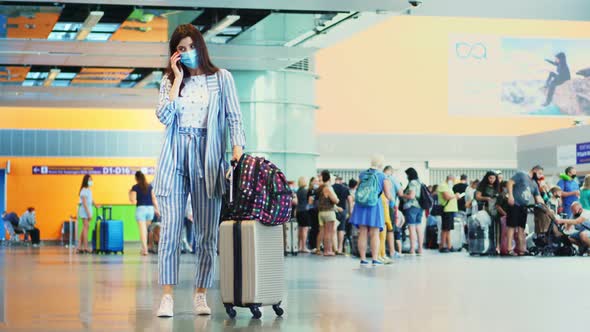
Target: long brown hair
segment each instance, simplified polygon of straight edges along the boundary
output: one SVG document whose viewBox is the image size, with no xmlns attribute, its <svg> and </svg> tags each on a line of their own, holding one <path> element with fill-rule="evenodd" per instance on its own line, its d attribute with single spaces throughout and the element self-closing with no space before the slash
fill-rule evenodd
<svg viewBox="0 0 590 332">
<path fill-rule="evenodd" d="M 145 194 L 149 193 L 148 192 L 148 184 L 144 174 L 140 171 L 137 171 L 135 174 L 135 178 L 138 185 L 141 191 Z"/>
<path fill-rule="evenodd" d="M 205 41 L 199 30 L 191 24 L 182 24 L 177 27 L 170 38 L 169 45 L 169 58 L 177 51 L 177 47 L 181 40 L 187 37 L 190 37 L 195 45 L 198 56 L 198 65 L 206 75 L 214 75 L 219 69 L 211 61 Z M 168 61 L 168 65 L 165 72 L 170 83 L 173 83 L 174 77 L 174 73 L 172 69 L 170 61 Z M 178 61 L 183 70 L 183 78 L 187 78 L 190 77 L 190 72 L 188 67 Z M 179 97 L 184 85 L 182 82 L 179 91 Z"/>
<path fill-rule="evenodd" d="M 79 193 L 81 193 L 82 189 L 87 188 L 89 187 L 88 183 L 91 176 L 89 174 L 85 174 L 87 175 L 84 175 L 80 189 Z"/>
</svg>

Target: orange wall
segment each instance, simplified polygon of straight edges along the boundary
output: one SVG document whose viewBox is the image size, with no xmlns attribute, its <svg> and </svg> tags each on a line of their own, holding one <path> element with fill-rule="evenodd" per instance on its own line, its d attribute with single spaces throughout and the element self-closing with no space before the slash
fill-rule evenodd
<svg viewBox="0 0 590 332">
<path fill-rule="evenodd" d="M 44 108 L 32 108 L 22 107 L 18 108 L 0 107 L 0 129 L 5 129 L 9 128 L 16 129 L 81 129 L 104 130 L 161 130 L 163 127 L 156 118 L 154 109 L 104 109 Z"/>
<path fill-rule="evenodd" d="M 554 38 L 590 38 L 590 22 L 578 22 L 420 17 L 404 17 L 392 18 L 331 47 L 322 50 L 317 53 L 317 72 L 320 77 L 317 83 L 317 102 L 320 107 L 317 117 L 317 131 L 324 133 L 332 132 L 357 133 L 377 132 L 382 133 L 413 133 L 483 135 L 517 135 L 544 131 L 571 126 L 572 118 L 509 118 L 453 117 L 448 115 L 447 81 L 448 69 L 448 52 L 449 34 L 468 33 L 507 36 L 534 36 Z"/>
<path fill-rule="evenodd" d="M 32 175 L 32 166 L 37 165 L 60 166 L 141 166 L 154 167 L 156 162 L 155 158 L 42 158 L 0 157 L 0 167 L 4 167 L 7 160 L 11 160 L 11 172 L 8 176 L 7 201 L 7 210 L 16 212 L 20 215 L 30 206 L 35 206 L 40 230 L 43 239 L 51 240 L 59 238 L 62 223 L 71 215 L 77 213 L 78 193 L 81 184 L 82 176 L 46 175 Z M 54 129 L 77 130 L 162 130 L 163 126 L 158 122 L 152 109 L 147 110 L 135 109 L 72 109 L 50 108 L 14 108 L 0 107 L 0 129 Z M 128 204 L 127 192 L 134 183 L 133 176 L 102 175 L 104 176 L 94 176 L 93 192 L 95 201 L 99 204 Z"/>
<path fill-rule="evenodd" d="M 83 175 L 32 175 L 32 166 L 37 165 L 60 166 L 139 166 L 154 167 L 157 160 L 142 158 L 118 158 L 114 159 L 100 158 L 32 158 L 0 157 L 0 165 L 4 166 L 7 160 L 11 160 L 11 172 L 7 177 L 7 211 L 13 211 L 20 215 L 30 206 L 34 206 L 36 210 L 38 227 L 43 239 L 58 239 L 60 235 L 61 225 L 71 215 L 77 215 L 78 194 Z M 135 182 L 133 175 L 102 175 L 93 177 L 94 185 L 92 189 L 95 204 L 128 204 L 128 191 Z M 152 181 L 152 177 L 148 177 L 148 181 Z"/>
</svg>

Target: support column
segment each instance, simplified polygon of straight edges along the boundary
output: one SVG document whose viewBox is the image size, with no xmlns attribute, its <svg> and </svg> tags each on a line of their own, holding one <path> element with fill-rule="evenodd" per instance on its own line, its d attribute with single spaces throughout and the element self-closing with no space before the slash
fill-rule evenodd
<svg viewBox="0 0 590 332">
<path fill-rule="evenodd" d="M 315 114 L 317 107 L 314 103 L 315 99 L 315 74 L 307 71 L 286 70 L 284 71 L 232 71 L 238 91 L 246 134 L 247 145 L 245 151 L 251 154 L 264 157 L 270 160 L 283 170 L 289 180 L 297 181 L 298 176 L 304 176 L 308 178 L 316 174 L 316 162 L 317 156 L 315 122 Z"/>
</svg>

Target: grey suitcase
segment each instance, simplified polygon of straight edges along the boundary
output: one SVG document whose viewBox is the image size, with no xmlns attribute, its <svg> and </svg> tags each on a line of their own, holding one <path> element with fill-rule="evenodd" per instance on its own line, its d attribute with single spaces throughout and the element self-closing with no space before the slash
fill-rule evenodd
<svg viewBox="0 0 590 332">
<path fill-rule="evenodd" d="M 285 248 L 284 252 L 285 256 L 292 255 L 297 256 L 299 251 L 298 242 L 298 224 L 297 219 L 293 218 L 290 221 L 284 224 L 285 238 Z"/>
<path fill-rule="evenodd" d="M 234 306 L 250 308 L 253 317 L 257 319 L 261 317 L 260 307 L 270 305 L 278 316 L 282 315 L 284 311 L 280 306 L 283 297 L 284 277 L 283 227 L 277 226 L 265 226 L 257 221 L 249 220 L 247 221 L 224 221 L 220 227 L 220 284 L 222 300 L 228 315 L 233 318 L 237 315 Z"/>
<path fill-rule="evenodd" d="M 460 251 L 464 248 L 466 241 L 464 231 L 464 227 L 466 223 L 466 215 L 462 212 L 455 213 L 453 230 L 450 231 L 451 239 L 452 246 L 455 251 Z M 437 243 L 440 245 L 442 232 L 442 218 L 436 216 L 437 220 L 437 225 L 439 230 Z"/>
</svg>

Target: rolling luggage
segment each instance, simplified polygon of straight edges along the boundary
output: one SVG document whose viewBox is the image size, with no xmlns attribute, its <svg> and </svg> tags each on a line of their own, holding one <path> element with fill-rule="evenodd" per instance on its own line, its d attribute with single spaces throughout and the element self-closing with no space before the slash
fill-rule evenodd
<svg viewBox="0 0 590 332">
<path fill-rule="evenodd" d="M 468 221 L 468 248 L 470 255 L 485 255 L 489 254 L 492 248 L 492 242 L 490 238 L 490 227 L 492 227 L 492 219 L 486 211 L 482 210 L 471 216 Z"/>
<path fill-rule="evenodd" d="M 425 231 L 425 239 L 424 244 L 425 248 L 430 249 L 438 249 L 438 243 L 440 238 L 439 231 L 440 217 L 431 215 L 427 219 L 427 225 Z"/>
<path fill-rule="evenodd" d="M 123 221 L 119 220 L 112 220 L 112 207 L 103 207 L 102 216 L 98 216 L 92 242 L 94 251 L 96 253 L 117 253 L 119 252 L 124 253 L 124 235 Z M 107 210 L 108 212 L 108 218 L 107 215 Z"/>
<path fill-rule="evenodd" d="M 451 240 L 453 248 L 457 251 L 461 251 L 464 247 L 466 242 L 464 231 L 464 226 L 466 222 L 466 214 L 460 212 L 456 212 L 454 220 L 454 228 L 451 232 Z"/>
<path fill-rule="evenodd" d="M 227 313 L 232 319 L 237 315 L 234 306 L 249 308 L 255 320 L 261 317 L 260 307 L 271 305 L 277 316 L 281 316 L 284 312 L 280 305 L 283 297 L 284 277 L 283 232 L 283 227 L 266 226 L 255 220 L 246 220 L 244 221 L 223 221 L 220 226 L 220 284 L 221 296 Z"/>
<path fill-rule="evenodd" d="M 454 228 L 450 232 L 452 248 L 456 251 L 461 251 L 464 247 L 465 242 L 464 227 L 466 216 L 460 212 L 456 212 L 454 220 Z M 440 230 L 437 235 L 437 242 L 439 245 L 441 241 L 442 229 L 442 219 L 437 216 L 438 228 Z M 438 248 L 438 246 L 434 249 Z"/>
<path fill-rule="evenodd" d="M 285 248 L 284 253 L 286 257 L 290 254 L 294 256 L 297 256 L 299 249 L 298 244 L 298 221 L 293 217 L 290 221 L 284 224 L 285 236 Z"/>
</svg>

